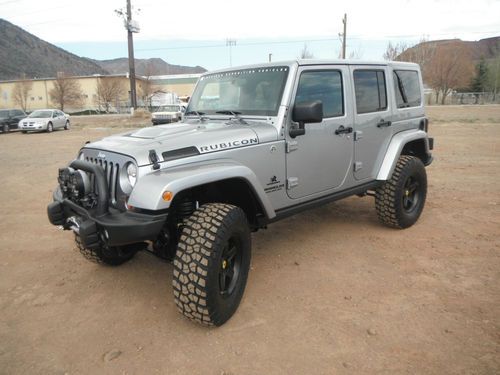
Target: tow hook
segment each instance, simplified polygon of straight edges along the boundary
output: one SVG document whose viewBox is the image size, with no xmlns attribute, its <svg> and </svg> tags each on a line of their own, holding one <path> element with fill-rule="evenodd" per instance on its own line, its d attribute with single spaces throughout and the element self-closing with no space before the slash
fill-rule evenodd
<svg viewBox="0 0 500 375">
<path fill-rule="evenodd" d="M 80 232 L 80 221 L 74 216 L 70 217 L 69 217 L 66 222 L 66 227 L 72 230 L 73 230 L 74 233 L 79 234 Z"/>
</svg>

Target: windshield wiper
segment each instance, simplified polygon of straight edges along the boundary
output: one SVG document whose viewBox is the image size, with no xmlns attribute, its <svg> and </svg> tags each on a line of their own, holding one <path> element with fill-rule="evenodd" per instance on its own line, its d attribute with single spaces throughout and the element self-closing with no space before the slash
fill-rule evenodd
<svg viewBox="0 0 500 375">
<path fill-rule="evenodd" d="M 241 114 L 241 112 L 228 110 L 222 110 L 214 112 L 218 114 L 232 115 L 237 117 L 237 116 Z"/>
<path fill-rule="evenodd" d="M 194 111 L 189 111 L 184 114 L 186 115 L 195 115 L 200 117 L 205 114 L 204 112 Z"/>
<path fill-rule="evenodd" d="M 241 113 L 242 112 L 227 110 L 222 110 L 220 111 L 216 111 L 215 113 L 219 114 L 223 114 L 230 115 L 234 116 L 234 118 L 229 120 L 237 120 L 242 124 L 247 125 L 247 122 L 239 116 Z"/>
</svg>

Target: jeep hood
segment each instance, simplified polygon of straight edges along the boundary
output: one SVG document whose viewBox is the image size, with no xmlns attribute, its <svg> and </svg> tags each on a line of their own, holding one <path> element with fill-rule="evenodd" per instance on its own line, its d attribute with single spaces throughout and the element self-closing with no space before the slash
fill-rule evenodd
<svg viewBox="0 0 500 375">
<path fill-rule="evenodd" d="M 201 154 L 215 152 L 235 148 L 245 147 L 277 140 L 278 136 L 276 128 L 270 124 L 255 122 L 243 125 L 236 122 L 217 122 L 197 123 L 193 124 L 187 123 L 180 123 L 144 128 L 118 135 L 107 137 L 95 142 L 88 144 L 84 147 L 119 153 L 135 158 L 139 166 L 151 164 L 149 160 L 149 150 L 155 150 L 161 161 L 163 161 L 162 152 L 173 151 L 189 147 L 196 147 Z"/>
</svg>

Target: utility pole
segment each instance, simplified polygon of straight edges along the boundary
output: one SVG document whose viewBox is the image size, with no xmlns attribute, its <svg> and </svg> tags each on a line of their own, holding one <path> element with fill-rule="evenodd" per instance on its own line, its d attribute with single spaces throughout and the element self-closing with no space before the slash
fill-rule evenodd
<svg viewBox="0 0 500 375">
<path fill-rule="evenodd" d="M 132 20 L 132 11 L 131 0 L 127 0 L 126 10 L 120 9 L 115 10 L 115 13 L 119 16 L 123 18 L 125 29 L 126 27 L 128 38 L 128 49 L 129 69 L 130 91 L 130 95 L 131 107 L 135 110 L 137 107 L 136 83 L 135 81 L 135 64 L 133 42 L 133 33 L 138 33 L 140 30 L 138 24 Z"/>
<path fill-rule="evenodd" d="M 236 40 L 232 39 L 226 39 L 226 46 L 230 47 L 229 48 L 229 51 L 230 67 L 232 67 L 232 46 L 235 46 L 236 44 Z"/>
<path fill-rule="evenodd" d="M 137 107 L 136 86 L 135 77 L 135 64 L 133 42 L 133 36 L 132 19 L 131 4 L 131 0 L 127 0 L 127 12 L 126 16 L 127 22 L 128 46 L 129 69 L 130 89 L 131 101 L 131 105 L 135 110 Z"/>
<path fill-rule="evenodd" d="M 346 59 L 346 37 L 347 19 L 347 14 L 344 14 L 344 18 L 342 20 L 343 24 L 342 43 L 342 59 Z"/>
<path fill-rule="evenodd" d="M 272 61 L 272 53 L 269 53 L 268 56 L 269 63 L 270 62 Z"/>
</svg>

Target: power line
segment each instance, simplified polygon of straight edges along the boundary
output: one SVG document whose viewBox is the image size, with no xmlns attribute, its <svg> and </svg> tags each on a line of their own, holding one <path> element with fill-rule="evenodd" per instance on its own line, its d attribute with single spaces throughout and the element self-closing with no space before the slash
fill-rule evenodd
<svg viewBox="0 0 500 375">
<path fill-rule="evenodd" d="M 337 41 L 337 38 L 322 38 L 320 39 L 303 39 L 279 41 L 244 42 L 238 42 L 238 46 L 247 46 L 270 45 L 305 43 L 326 42 Z M 228 46 L 224 42 L 219 44 L 211 44 L 203 45 L 168 47 L 144 48 L 134 49 L 137 51 L 149 51 L 172 50 L 194 49 L 209 48 L 219 48 Z M 386 35 L 377 37 L 377 39 L 402 39 L 421 38 L 424 34 L 415 34 L 413 35 Z M 369 40 L 366 36 L 358 35 L 353 35 L 345 39 L 350 40 Z M 480 34 L 500 34 L 500 31 L 477 31 L 469 33 Z M 453 33 L 442 33 L 438 34 L 431 34 L 435 37 L 446 36 L 453 36 Z"/>
<path fill-rule="evenodd" d="M 328 38 L 322 39 L 311 39 L 301 40 L 281 41 L 259 42 L 254 42 L 238 43 L 238 47 L 239 46 L 267 45 L 284 44 L 289 44 L 309 42 L 314 42 L 331 41 L 336 39 Z M 210 45 L 185 46 L 177 47 L 170 47 L 148 48 L 136 49 L 136 51 L 146 51 L 167 50 L 190 49 L 205 48 L 209 48 L 226 47 L 226 44 L 214 44 Z"/>
</svg>

